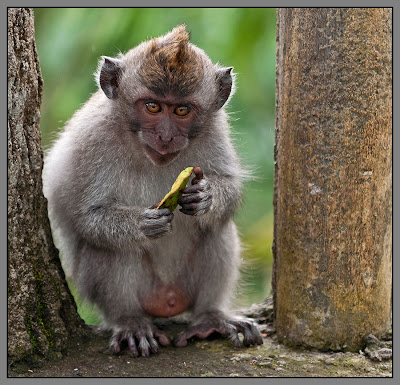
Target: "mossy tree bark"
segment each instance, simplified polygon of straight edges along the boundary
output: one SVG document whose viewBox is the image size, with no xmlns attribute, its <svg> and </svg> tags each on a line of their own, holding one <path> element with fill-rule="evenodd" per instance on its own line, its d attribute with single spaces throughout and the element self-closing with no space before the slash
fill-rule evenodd
<svg viewBox="0 0 400 385">
<path fill-rule="evenodd" d="M 370 333 L 380 336 L 390 325 L 391 314 L 392 200 L 392 65 L 391 60 L 392 10 L 383 8 L 356 9 L 346 8 L 279 9 L 277 15 L 277 51 L 275 177 L 274 275 L 273 280 L 276 329 L 280 340 L 289 344 L 336 350 L 341 349 L 357 350 L 362 348 L 364 337 Z"/>
<path fill-rule="evenodd" d="M 43 160 L 39 127 L 39 111 L 43 85 L 35 43 L 33 10 L 24 8 L 8 8 L 8 264 L 8 354 L 11 362 L 39 354 L 44 355 L 63 349 L 68 337 L 79 334 L 82 329 L 82 322 L 76 311 L 75 303 L 68 289 L 58 256 L 58 252 L 53 243 L 47 215 L 47 203 L 43 195 L 41 175 Z"/>
</svg>

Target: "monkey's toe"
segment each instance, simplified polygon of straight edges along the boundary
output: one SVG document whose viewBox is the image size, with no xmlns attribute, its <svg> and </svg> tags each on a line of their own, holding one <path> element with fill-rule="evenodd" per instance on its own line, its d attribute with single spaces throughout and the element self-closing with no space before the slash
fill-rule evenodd
<svg viewBox="0 0 400 385">
<path fill-rule="evenodd" d="M 168 337 L 162 332 L 156 328 L 155 328 L 154 332 L 154 336 L 157 338 L 160 345 L 166 347 L 164 346 L 168 346 L 170 343 L 170 341 Z"/>
<path fill-rule="evenodd" d="M 260 333 L 257 328 L 251 320 L 239 318 L 231 321 L 230 322 L 234 325 L 238 332 L 243 333 L 243 345 L 247 347 L 253 345 L 259 345 L 264 344 Z"/>
</svg>

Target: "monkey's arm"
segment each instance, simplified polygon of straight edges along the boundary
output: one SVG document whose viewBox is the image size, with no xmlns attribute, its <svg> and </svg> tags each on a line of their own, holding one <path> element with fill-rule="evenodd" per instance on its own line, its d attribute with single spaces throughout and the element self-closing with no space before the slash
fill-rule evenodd
<svg viewBox="0 0 400 385">
<path fill-rule="evenodd" d="M 130 207 L 115 203 L 103 203 L 90 206 L 82 211 L 75 223 L 75 229 L 81 236 L 89 242 L 99 247 L 124 249 L 134 247 L 145 247 L 149 239 L 161 237 L 171 231 L 171 222 L 173 218 L 173 214 L 167 209 L 156 210 L 154 209 L 143 209 L 136 207 Z"/>
</svg>

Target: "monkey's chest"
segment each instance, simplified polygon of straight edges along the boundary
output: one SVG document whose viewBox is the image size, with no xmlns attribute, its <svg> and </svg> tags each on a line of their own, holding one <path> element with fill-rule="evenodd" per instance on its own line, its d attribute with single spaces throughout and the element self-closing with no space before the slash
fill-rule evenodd
<svg viewBox="0 0 400 385">
<path fill-rule="evenodd" d="M 178 212 L 175 216 L 174 220 L 172 233 L 159 239 L 155 240 L 152 246 L 143 259 L 149 277 L 147 289 L 141 294 L 140 302 L 143 310 L 150 315 L 158 317 L 170 317 L 183 312 L 191 305 L 192 300 L 189 294 L 193 261 L 196 253 L 196 239 L 195 228 L 191 224 L 192 218 L 185 218 L 184 214 Z"/>
<path fill-rule="evenodd" d="M 192 261 L 194 252 L 198 246 L 197 235 L 198 230 L 194 224 L 193 218 L 185 215 L 176 210 L 174 211 L 175 216 L 172 222 L 172 232 L 153 241 L 149 251 L 151 259 L 152 269 L 161 280 L 165 282 L 174 281 L 179 277 Z"/>
</svg>

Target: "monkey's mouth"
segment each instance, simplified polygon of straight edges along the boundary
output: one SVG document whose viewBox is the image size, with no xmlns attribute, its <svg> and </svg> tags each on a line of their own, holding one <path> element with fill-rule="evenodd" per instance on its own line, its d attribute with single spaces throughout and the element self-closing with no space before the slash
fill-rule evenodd
<svg viewBox="0 0 400 385">
<path fill-rule="evenodd" d="M 148 157 L 157 165 L 164 165 L 170 163 L 179 153 L 179 151 L 169 153 L 166 151 L 161 153 L 146 144 L 145 147 L 145 151 Z"/>
</svg>

